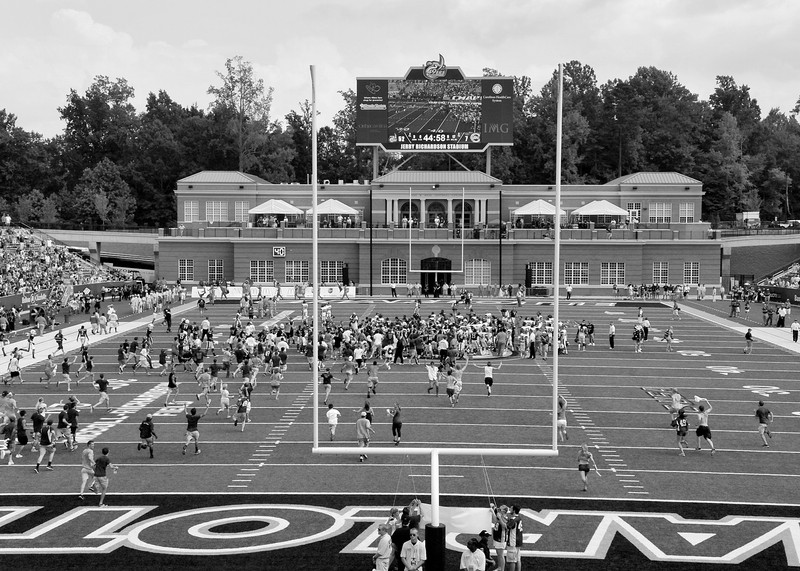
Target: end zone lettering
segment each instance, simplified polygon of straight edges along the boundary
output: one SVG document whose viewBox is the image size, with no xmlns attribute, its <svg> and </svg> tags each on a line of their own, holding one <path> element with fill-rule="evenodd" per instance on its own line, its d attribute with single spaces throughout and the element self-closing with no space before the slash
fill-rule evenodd
<svg viewBox="0 0 800 571">
<path fill-rule="evenodd" d="M 163 514 L 137 521 L 160 506 L 77 507 L 22 533 L 0 533 L 0 555 L 59 554 L 105 554 L 124 547 L 157 554 L 187 556 L 209 556 L 232 555 L 296 548 L 345 534 L 357 523 L 371 524 L 339 552 L 343 554 L 372 554 L 377 540 L 377 525 L 384 520 L 388 507 L 349 507 L 339 510 L 316 506 L 277 504 L 242 504 L 204 507 Z M 729 516 L 718 519 L 686 519 L 676 514 L 639 512 L 613 512 L 582 510 L 522 510 L 524 541 L 521 553 L 524 557 L 538 557 L 604 560 L 616 535 L 620 534 L 651 561 L 739 564 L 777 543 L 782 543 L 788 566 L 800 567 L 800 519 L 788 517 Z M 474 526 L 464 523 L 472 511 L 484 513 L 486 509 L 446 507 L 442 512 L 442 521 L 447 527 L 447 549 L 462 551 L 468 538 L 475 536 Z M 0 531 L 13 522 L 18 528 L 41 507 L 0 506 Z M 232 531 L 232 525 L 250 523 L 246 531 Z"/>
</svg>

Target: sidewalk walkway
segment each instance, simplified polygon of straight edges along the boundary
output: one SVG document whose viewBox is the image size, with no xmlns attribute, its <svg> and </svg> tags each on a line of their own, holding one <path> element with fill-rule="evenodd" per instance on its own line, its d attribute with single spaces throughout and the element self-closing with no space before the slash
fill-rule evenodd
<svg viewBox="0 0 800 571">
<path fill-rule="evenodd" d="M 22 357 L 19 362 L 22 369 L 22 380 L 28 382 L 39 377 L 39 373 L 31 374 L 32 367 L 47 360 L 47 356 L 54 353 L 58 347 L 54 338 L 56 333 L 60 330 L 64 336 L 63 346 L 66 353 L 80 351 L 80 344 L 77 339 L 77 332 L 82 325 L 89 331 L 89 346 L 125 335 L 146 325 L 154 318 L 152 313 L 145 312 L 132 319 L 128 318 L 124 321 L 118 321 L 118 331 L 103 335 L 92 335 L 90 321 L 78 321 L 68 326 L 35 337 L 35 357 L 27 352 L 28 344 L 27 335 L 20 335 L 5 347 L 6 356 L 0 355 L 0 377 L 7 382 L 8 372 L 8 364 L 11 359 L 12 349 L 17 348 L 22 349 Z M 178 326 L 174 318 L 197 306 L 195 302 L 172 307 L 173 325 Z M 60 352 L 57 357 L 57 364 L 63 357 Z M 160 314 L 156 319 L 159 324 L 163 318 Z"/>
<path fill-rule="evenodd" d="M 742 346 L 744 346 L 744 336 L 748 328 L 752 328 L 753 339 L 769 343 L 790 352 L 800 354 L 800 342 L 796 343 L 792 341 L 792 333 L 789 326 L 794 317 L 787 317 L 787 326 L 783 328 L 765 327 L 757 320 L 761 318 L 761 304 L 757 303 L 752 304 L 751 317 L 747 316 L 737 319 L 730 318 L 730 304 L 728 300 L 714 302 L 708 301 L 684 300 L 679 303 L 684 312 L 721 326 L 741 334 Z"/>
</svg>

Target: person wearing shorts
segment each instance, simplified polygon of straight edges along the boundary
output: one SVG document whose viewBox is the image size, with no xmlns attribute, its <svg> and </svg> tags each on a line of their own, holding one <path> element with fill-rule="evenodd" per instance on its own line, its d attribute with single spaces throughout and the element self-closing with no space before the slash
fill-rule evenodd
<svg viewBox="0 0 800 571">
<path fill-rule="evenodd" d="M 100 494 L 99 507 L 106 507 L 105 498 L 109 483 L 109 479 L 107 473 L 107 471 L 110 467 L 116 474 L 118 467 L 113 465 L 108 457 L 109 449 L 104 447 L 102 450 L 102 455 L 96 459 L 94 466 L 94 479 L 92 487 L 96 486 L 97 490 Z"/>
<path fill-rule="evenodd" d="M 165 399 L 165 407 L 175 403 L 175 399 L 177 396 L 179 391 L 178 384 L 176 380 L 176 376 L 174 370 L 171 370 L 168 377 L 168 392 Z"/>
<path fill-rule="evenodd" d="M 330 395 L 333 380 L 338 380 L 333 377 L 329 367 L 326 367 L 325 371 L 321 374 L 321 379 L 325 392 L 325 397 L 323 403 L 326 404 Z"/>
<path fill-rule="evenodd" d="M 220 392 L 220 408 L 216 412 L 217 416 L 225 410 L 226 415 L 226 419 L 230 418 L 230 394 L 226 384 L 222 384 Z"/>
<path fill-rule="evenodd" d="M 21 383 L 23 382 L 20 375 L 20 369 L 19 360 L 15 353 L 14 355 L 13 353 L 8 365 L 8 370 L 10 378 L 10 383 L 12 386 L 16 380 Z"/>
<path fill-rule="evenodd" d="M 155 432 L 152 414 L 147 414 L 145 420 L 139 425 L 140 443 L 137 444 L 137 451 L 144 449 L 149 450 L 149 455 L 151 459 L 154 458 L 154 439 L 159 438 Z"/>
<path fill-rule="evenodd" d="M 713 408 L 707 399 L 698 398 L 697 403 L 703 402 L 706 404 L 699 404 L 698 411 L 698 426 L 696 430 L 697 442 L 696 450 L 701 450 L 701 437 L 705 438 L 711 447 L 711 454 L 713 455 L 716 451 L 712 438 L 708 417 Z"/>
<path fill-rule="evenodd" d="M 332 403 L 328 403 L 328 409 L 326 412 L 326 417 L 328 422 L 330 433 L 330 439 L 332 442 L 335 438 L 336 429 L 338 425 L 339 418 L 341 414 L 338 410 L 334 408 Z"/>
<path fill-rule="evenodd" d="M 495 569 L 502 571 L 505 567 L 505 551 L 507 544 L 507 522 L 508 508 L 504 505 L 497 507 L 490 505 L 491 509 L 492 525 L 492 534 L 493 542 L 496 554 L 496 565 Z"/>
<path fill-rule="evenodd" d="M 376 432 L 372 428 L 366 412 L 364 410 L 360 414 L 360 418 L 356 421 L 357 441 L 360 448 L 366 448 L 369 446 L 370 438 L 370 434 Z M 365 453 L 361 453 L 359 462 L 362 462 L 369 457 Z"/>
<path fill-rule="evenodd" d="M 562 442 L 569 439 L 567 432 L 567 421 L 566 417 L 567 409 L 567 400 L 562 396 L 558 394 L 557 426 L 557 431 Z"/>
<path fill-rule="evenodd" d="M 771 423 L 773 419 L 773 414 L 769 409 L 765 407 L 763 401 L 759 401 L 759 407 L 755 410 L 755 415 L 758 419 L 759 425 L 759 433 L 763 442 L 763 447 L 770 447 L 767 441 L 767 437 L 772 438 L 772 435 L 769 429 L 769 423 Z"/>
<path fill-rule="evenodd" d="M 578 454 L 578 468 L 583 484 L 583 491 L 588 491 L 588 476 L 590 471 L 590 467 L 594 469 L 599 474 L 596 463 L 591 453 L 588 449 L 588 444 L 582 444 Z"/>
<path fill-rule="evenodd" d="M 677 445 L 679 449 L 679 456 L 685 456 L 685 453 L 683 449 L 684 445 L 687 445 L 685 438 L 688 432 L 688 428 L 689 424 L 683 409 L 681 409 L 678 413 L 677 417 L 672 421 L 672 425 L 676 430 Z"/>
<path fill-rule="evenodd" d="M 50 419 L 47 422 L 41 433 L 40 440 L 40 450 L 38 460 L 33 472 L 38 474 L 40 470 L 40 465 L 45 455 L 49 455 L 47 465 L 45 469 L 51 471 L 53 470 L 52 463 L 55 454 L 56 448 L 55 444 L 56 434 L 55 430 L 52 426 L 54 420 Z"/>
<path fill-rule="evenodd" d="M 270 380 L 271 392 L 270 394 L 275 396 L 275 400 L 278 400 L 280 392 L 281 382 L 283 378 L 283 374 L 278 371 L 271 374 Z"/>
<path fill-rule="evenodd" d="M 493 367 L 492 362 L 488 361 L 484 367 L 484 382 L 487 392 L 487 397 L 490 397 L 492 393 L 493 381 L 493 373 L 495 368 L 499 370 L 502 366 L 502 364 L 498 365 L 497 367 Z M 477 367 L 480 367 L 480 365 L 473 365 Z"/>
<path fill-rule="evenodd" d="M 344 381 L 345 390 L 349 390 L 349 387 L 354 377 L 357 372 L 357 368 L 353 360 L 353 355 L 348 356 L 347 360 L 342 366 L 339 372 L 343 372 L 345 376 Z"/>
<path fill-rule="evenodd" d="M 251 407 L 251 403 L 249 399 L 246 395 L 242 395 L 238 400 L 236 406 L 236 411 L 234 423 L 235 427 L 241 424 L 241 431 L 243 432 L 248 419 L 249 413 Z"/>
<path fill-rule="evenodd" d="M 455 406 L 455 394 L 457 379 L 453 374 L 453 370 L 448 370 L 446 378 L 446 393 L 452 408 Z"/>
<path fill-rule="evenodd" d="M 197 409 L 193 407 L 190 411 L 187 404 L 184 404 L 184 410 L 187 422 L 186 437 L 186 441 L 183 446 L 182 453 L 184 456 L 188 447 L 191 442 L 194 442 L 195 451 L 194 454 L 198 456 L 201 452 L 199 448 L 199 439 L 200 437 L 198 427 L 199 420 L 207 414 L 208 410 L 208 406 L 203 414 L 197 414 Z"/>
<path fill-rule="evenodd" d="M 86 448 L 82 451 L 81 460 L 81 482 L 79 494 L 79 499 L 84 500 L 84 491 L 89 480 L 94 478 L 94 467 L 95 463 L 94 458 L 94 440 L 89 440 L 86 444 Z M 90 491 L 96 491 L 92 484 L 88 487 Z"/>
</svg>

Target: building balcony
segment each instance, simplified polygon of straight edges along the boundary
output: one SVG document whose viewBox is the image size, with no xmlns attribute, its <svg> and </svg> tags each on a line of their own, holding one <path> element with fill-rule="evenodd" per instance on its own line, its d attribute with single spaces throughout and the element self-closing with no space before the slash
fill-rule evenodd
<svg viewBox="0 0 800 571">
<path fill-rule="evenodd" d="M 712 230 L 708 224 L 677 224 L 669 227 L 626 229 L 615 229 L 609 234 L 606 229 L 561 228 L 561 240 L 604 241 L 655 241 L 692 240 L 720 240 L 720 230 Z M 234 239 L 263 240 L 313 240 L 313 228 L 274 228 L 226 227 L 206 226 L 206 227 L 165 228 L 164 237 L 173 238 Z M 409 228 L 375 227 L 372 231 L 372 240 L 395 240 L 399 242 L 416 241 L 461 241 L 462 228 Z M 465 228 L 462 237 L 465 241 L 489 241 L 493 240 L 530 241 L 552 240 L 556 236 L 553 229 L 512 228 L 501 230 L 497 228 Z M 364 226 L 358 228 L 319 228 L 318 233 L 319 240 L 335 240 L 354 241 L 370 239 L 370 229 Z"/>
</svg>

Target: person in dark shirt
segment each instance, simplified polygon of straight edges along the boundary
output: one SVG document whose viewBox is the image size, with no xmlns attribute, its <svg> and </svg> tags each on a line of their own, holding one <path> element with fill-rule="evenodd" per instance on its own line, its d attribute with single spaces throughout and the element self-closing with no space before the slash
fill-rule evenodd
<svg viewBox="0 0 800 571">
<path fill-rule="evenodd" d="M 91 487 L 96 488 L 100 494 L 99 507 L 106 507 L 105 498 L 109 483 L 107 471 L 110 467 L 116 474 L 118 467 L 112 464 L 108 456 L 109 448 L 106 447 L 102 449 L 102 455 L 95 460 L 94 471 L 94 480 Z"/>
<path fill-rule="evenodd" d="M 141 442 L 137 446 L 137 451 L 143 449 L 149 449 L 150 459 L 154 457 L 153 449 L 154 443 L 154 439 L 158 438 L 155 432 L 152 414 L 147 414 L 146 419 L 139 425 L 139 430 Z"/>
<path fill-rule="evenodd" d="M 70 430 L 71 450 L 73 451 L 78 448 L 77 443 L 76 435 L 78 428 L 78 420 L 79 412 L 76 404 L 72 404 L 67 410 L 67 418 L 69 425 Z"/>
<path fill-rule="evenodd" d="M 205 413 L 197 415 L 197 408 L 188 409 L 188 405 L 184 404 L 184 410 L 186 414 L 187 423 L 186 436 L 186 441 L 183 446 L 182 453 L 184 456 L 189 445 L 193 440 L 195 449 L 195 456 L 201 453 L 199 446 L 199 436 L 198 424 L 199 420 L 207 414 L 210 404 L 210 403 L 206 406 Z"/>
<path fill-rule="evenodd" d="M 393 552 L 394 552 L 395 565 L 397 569 L 404 569 L 405 567 L 400 556 L 403 545 L 410 540 L 410 520 L 408 516 L 404 514 L 401 519 L 401 526 L 392 533 L 391 540 L 394 548 Z"/>
</svg>

